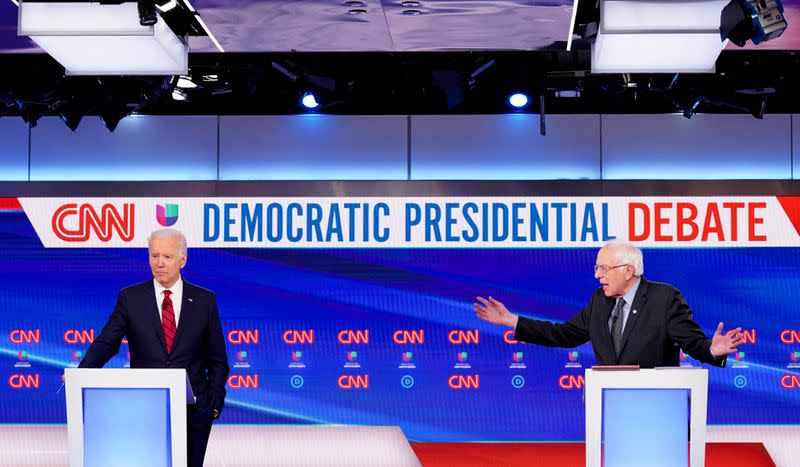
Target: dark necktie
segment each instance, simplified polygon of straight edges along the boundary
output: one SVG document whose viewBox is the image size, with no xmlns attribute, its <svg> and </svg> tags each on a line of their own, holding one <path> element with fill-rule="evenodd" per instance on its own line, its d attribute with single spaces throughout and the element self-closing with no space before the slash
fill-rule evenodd
<svg viewBox="0 0 800 467">
<path fill-rule="evenodd" d="M 176 330 L 176 326 L 173 303 L 170 297 L 172 292 L 169 290 L 164 290 L 164 298 L 161 305 L 162 325 L 167 351 L 168 354 L 170 352 L 174 341 Z"/>
<path fill-rule="evenodd" d="M 623 308 L 626 302 L 623 298 L 619 298 L 612 312 L 612 327 L 611 331 L 614 348 L 617 359 L 619 356 L 621 351 L 623 330 Z"/>
</svg>

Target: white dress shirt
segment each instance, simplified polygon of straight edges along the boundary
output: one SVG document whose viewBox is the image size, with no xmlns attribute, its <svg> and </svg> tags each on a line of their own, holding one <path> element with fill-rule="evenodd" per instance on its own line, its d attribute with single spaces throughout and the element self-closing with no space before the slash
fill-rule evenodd
<svg viewBox="0 0 800 467">
<path fill-rule="evenodd" d="M 180 319 L 183 291 L 183 282 L 180 276 L 174 285 L 168 289 L 172 292 L 171 297 L 175 318 L 176 330 Z M 155 289 L 155 297 L 158 305 L 159 319 L 162 320 L 162 308 L 161 308 L 163 301 L 165 288 L 157 281 L 153 278 Z"/>
</svg>

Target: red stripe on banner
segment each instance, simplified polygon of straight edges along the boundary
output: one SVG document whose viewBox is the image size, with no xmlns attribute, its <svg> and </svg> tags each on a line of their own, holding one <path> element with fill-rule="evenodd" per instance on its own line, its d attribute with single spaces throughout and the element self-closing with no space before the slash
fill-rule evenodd
<svg viewBox="0 0 800 467">
<path fill-rule="evenodd" d="M 504 466 L 509 465 L 575 467 L 585 467 L 585 444 L 573 442 L 559 443 L 550 442 L 488 443 L 475 442 L 461 443 L 411 442 L 410 444 L 421 464 L 426 467 L 449 467 L 455 465 L 462 467 Z M 726 467 L 732 465 L 739 465 L 751 467 L 776 467 L 775 463 L 762 443 L 727 443 L 715 442 L 706 444 L 706 467 Z"/>
<path fill-rule="evenodd" d="M 799 235 L 800 235 L 800 196 L 786 196 L 782 197 L 780 196 L 777 198 L 783 209 Z"/>
<path fill-rule="evenodd" d="M 17 198 L 0 198 L 0 210 L 22 210 L 22 207 Z"/>
</svg>

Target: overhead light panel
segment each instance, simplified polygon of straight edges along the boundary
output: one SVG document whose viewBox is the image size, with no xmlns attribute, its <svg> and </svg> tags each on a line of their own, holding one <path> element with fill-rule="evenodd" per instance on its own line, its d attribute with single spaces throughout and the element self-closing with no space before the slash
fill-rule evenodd
<svg viewBox="0 0 800 467">
<path fill-rule="evenodd" d="M 661 73 L 672 72 L 695 73 L 709 73 L 714 71 L 716 60 L 725 44 L 720 35 L 720 17 L 727 0 L 600 0 L 600 16 L 599 27 L 592 49 L 592 73 Z"/>
<path fill-rule="evenodd" d="M 80 2 L 32 2 L 22 0 L 20 4 L 19 13 L 18 34 L 28 36 L 56 60 L 63 65 L 68 75 L 175 75 L 186 74 L 188 70 L 188 46 L 184 38 L 177 36 L 162 19 L 149 26 L 140 26 L 140 16 L 137 3 L 129 2 L 114 5 Z"/>
</svg>

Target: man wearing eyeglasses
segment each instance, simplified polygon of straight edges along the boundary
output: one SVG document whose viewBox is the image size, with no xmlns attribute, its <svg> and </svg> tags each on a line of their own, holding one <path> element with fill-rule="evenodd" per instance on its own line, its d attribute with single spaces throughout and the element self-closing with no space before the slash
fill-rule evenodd
<svg viewBox="0 0 800 467">
<path fill-rule="evenodd" d="M 513 314 L 499 301 L 491 297 L 478 297 L 473 309 L 478 317 L 491 323 L 509 326 L 515 330 L 514 340 L 552 347 L 575 347 L 591 340 L 598 365 L 638 365 L 644 368 L 664 366 L 679 366 L 679 349 L 698 360 L 717 366 L 725 366 L 727 355 L 734 353 L 742 342 L 741 327 L 723 333 L 723 323 L 720 322 L 713 337 L 709 339 L 692 317 L 692 312 L 679 290 L 668 284 L 647 281 L 643 276 L 643 259 L 641 250 L 633 245 L 622 243 L 609 243 L 599 250 L 594 268 L 595 274 L 601 285 L 593 294 L 588 305 L 570 320 L 560 323 L 531 319 Z"/>
</svg>

